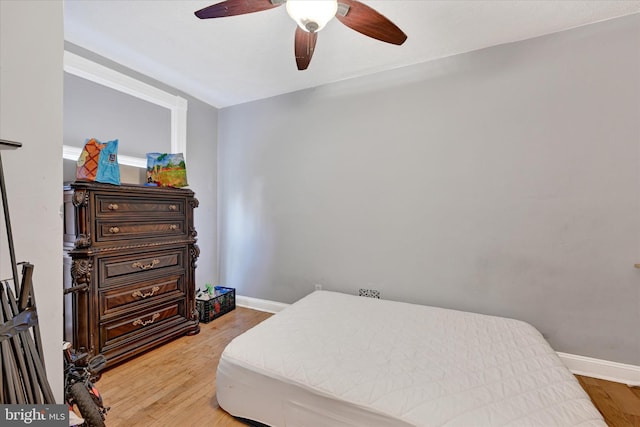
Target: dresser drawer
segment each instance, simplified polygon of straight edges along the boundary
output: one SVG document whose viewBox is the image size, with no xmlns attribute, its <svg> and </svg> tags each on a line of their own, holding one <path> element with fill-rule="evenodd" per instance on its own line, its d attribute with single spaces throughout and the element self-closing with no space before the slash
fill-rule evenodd
<svg viewBox="0 0 640 427">
<path fill-rule="evenodd" d="M 107 350 L 116 346 L 122 345 L 129 341 L 142 339 L 144 336 L 156 334 L 160 330 L 171 326 L 175 323 L 180 323 L 185 321 L 184 310 L 184 301 L 175 301 L 171 303 L 163 306 L 150 308 L 128 316 L 123 316 L 117 319 L 110 321 L 101 323 L 100 327 L 100 348 Z"/>
<path fill-rule="evenodd" d="M 114 244 L 118 241 L 123 240 L 147 240 L 157 238 L 184 238 L 186 235 L 186 222 L 184 218 L 164 218 L 160 220 L 150 221 L 99 220 L 96 221 L 96 231 L 95 242 L 98 243 L 110 242 Z"/>
<path fill-rule="evenodd" d="M 143 217 L 150 216 L 160 216 L 165 217 L 170 216 L 181 217 L 185 217 L 185 199 L 177 199 L 174 200 L 165 198 L 159 199 L 125 197 L 103 194 L 96 194 L 95 212 L 97 217 L 128 216 L 139 216 Z"/>
<path fill-rule="evenodd" d="M 113 288 L 108 288 L 99 292 L 99 301 L 100 315 L 101 321 L 111 316 L 124 314 L 124 312 L 134 310 L 139 310 L 149 305 L 158 305 L 167 300 L 184 297 L 184 274 L 174 274 L 176 275 L 166 276 L 132 284 Z"/>
<path fill-rule="evenodd" d="M 185 264 L 187 257 L 185 246 L 160 251 L 148 252 L 143 252 L 118 256 L 106 257 L 98 258 L 98 273 L 99 277 L 98 284 L 100 288 L 126 283 L 136 282 L 138 283 L 156 277 L 161 274 L 165 277 L 168 274 L 176 274 L 184 271 Z"/>
</svg>

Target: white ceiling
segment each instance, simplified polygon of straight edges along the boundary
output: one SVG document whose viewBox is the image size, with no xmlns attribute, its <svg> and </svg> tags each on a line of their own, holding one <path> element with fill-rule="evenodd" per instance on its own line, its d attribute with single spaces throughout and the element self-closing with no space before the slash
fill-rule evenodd
<svg viewBox="0 0 640 427">
<path fill-rule="evenodd" d="M 284 7 L 241 16 L 203 20 L 196 18 L 193 12 L 218 1 L 214 0 L 66 0 L 64 16 L 66 40 L 174 87 L 219 108 L 381 71 L 405 66 L 492 46 L 534 37 L 629 14 L 640 12 L 640 1 L 599 1 L 473 0 L 469 1 L 395 0 L 361 0 L 397 24 L 409 37 L 403 46 L 390 45 L 359 34 L 334 19 L 319 33 L 315 54 L 307 71 L 297 71 L 293 51 L 295 24 L 288 16 Z"/>
</svg>

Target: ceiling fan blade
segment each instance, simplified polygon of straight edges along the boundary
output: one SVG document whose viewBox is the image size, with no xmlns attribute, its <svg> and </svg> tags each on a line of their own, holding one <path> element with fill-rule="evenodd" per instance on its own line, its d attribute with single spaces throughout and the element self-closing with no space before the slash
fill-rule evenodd
<svg viewBox="0 0 640 427">
<path fill-rule="evenodd" d="M 387 43 L 399 45 L 403 44 L 408 36 L 399 28 L 384 16 L 368 6 L 356 0 L 339 0 L 339 9 L 336 18 L 350 28 L 365 35 Z"/>
<path fill-rule="evenodd" d="M 296 25 L 295 40 L 295 54 L 298 70 L 306 70 L 310 62 L 314 52 L 317 39 L 317 32 L 307 32 Z"/>
<path fill-rule="evenodd" d="M 215 18 L 233 16 L 266 10 L 280 6 L 285 3 L 285 0 L 227 0 L 222 2 L 211 5 L 195 12 L 196 16 L 201 19 Z"/>
</svg>

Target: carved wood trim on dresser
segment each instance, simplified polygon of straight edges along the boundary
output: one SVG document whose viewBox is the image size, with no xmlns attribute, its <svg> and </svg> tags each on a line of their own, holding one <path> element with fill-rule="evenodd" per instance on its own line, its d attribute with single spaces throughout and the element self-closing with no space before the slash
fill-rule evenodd
<svg viewBox="0 0 640 427">
<path fill-rule="evenodd" d="M 72 293 L 65 297 L 65 340 L 73 342 L 74 347 L 92 354 L 103 353 L 107 358 L 109 367 L 185 334 L 191 335 L 199 332 L 198 315 L 195 305 L 195 269 L 199 251 L 193 219 L 193 211 L 199 204 L 191 190 L 153 187 L 124 184 L 120 186 L 82 182 L 75 182 L 64 187 L 64 287 L 87 285 L 85 290 Z"/>
</svg>

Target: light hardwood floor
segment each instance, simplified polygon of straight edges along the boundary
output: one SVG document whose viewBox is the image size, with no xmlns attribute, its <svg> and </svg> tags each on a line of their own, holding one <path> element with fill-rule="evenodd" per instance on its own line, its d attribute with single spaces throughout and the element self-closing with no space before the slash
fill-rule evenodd
<svg viewBox="0 0 640 427">
<path fill-rule="evenodd" d="M 239 308 L 207 324 L 201 324 L 201 331 L 197 336 L 183 337 L 106 371 L 97 385 L 103 396 L 106 405 L 112 406 L 106 421 L 107 427 L 132 426 L 140 427 L 153 426 L 245 426 L 218 407 L 215 391 L 215 373 L 219 357 L 223 349 L 233 338 L 269 317 L 270 314 L 243 308 Z M 621 384 L 584 377 L 577 377 L 580 382 L 610 425 L 614 427 L 631 426 L 640 427 L 640 389 L 633 389 Z"/>
<path fill-rule="evenodd" d="M 207 324 L 201 324 L 200 334 L 180 338 L 106 371 L 96 385 L 103 396 L 105 404 L 112 407 L 105 421 L 108 427 L 131 426 L 139 427 L 154 426 L 180 427 L 193 426 L 245 426 L 221 409 L 217 403 L 215 391 L 215 374 L 220 355 L 227 344 L 236 336 L 271 316 L 271 314 L 238 307 L 234 310 Z"/>
<path fill-rule="evenodd" d="M 640 427 L 640 387 L 631 388 L 623 384 L 581 376 L 577 376 L 580 383 L 590 396 L 592 400 L 603 415 L 609 426 L 621 427 L 626 426 Z"/>
</svg>

